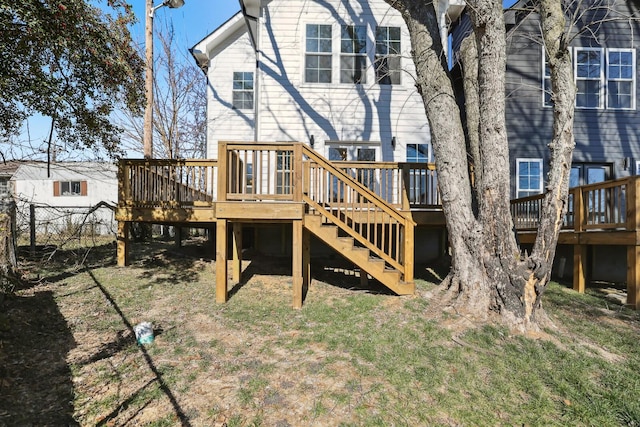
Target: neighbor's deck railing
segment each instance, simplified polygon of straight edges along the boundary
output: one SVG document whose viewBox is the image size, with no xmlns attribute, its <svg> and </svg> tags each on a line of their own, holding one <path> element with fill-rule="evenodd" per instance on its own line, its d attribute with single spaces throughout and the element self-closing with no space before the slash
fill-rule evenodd
<svg viewBox="0 0 640 427">
<path fill-rule="evenodd" d="M 217 164 L 215 160 L 194 159 L 188 160 L 181 159 L 173 160 L 166 160 L 128 159 L 119 161 L 119 205 L 129 207 L 174 207 L 207 206 L 212 205 L 214 194 L 213 180 L 216 173 Z"/>
<path fill-rule="evenodd" d="M 636 214 L 635 201 L 638 195 L 636 189 L 640 178 L 636 176 L 576 187 L 569 190 L 568 207 L 564 220 L 563 228 L 571 228 L 576 231 L 593 230 L 618 229 L 631 231 L 636 229 L 635 218 Z M 514 225 L 519 230 L 533 230 L 537 228 L 544 194 L 511 200 L 511 209 Z"/>
</svg>

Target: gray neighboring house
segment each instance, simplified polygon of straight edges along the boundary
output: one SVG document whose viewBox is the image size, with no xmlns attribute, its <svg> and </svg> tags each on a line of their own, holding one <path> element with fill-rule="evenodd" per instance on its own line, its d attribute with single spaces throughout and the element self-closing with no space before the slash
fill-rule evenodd
<svg viewBox="0 0 640 427">
<path fill-rule="evenodd" d="M 603 20 L 576 37 L 570 43 L 577 89 L 574 132 L 576 144 L 571 175 L 571 186 L 580 185 L 625 177 L 640 172 L 640 113 L 637 107 L 638 91 L 637 49 L 640 44 L 640 22 L 623 19 L 628 16 L 638 16 L 638 11 L 630 2 L 619 0 L 589 1 L 581 3 L 594 7 L 581 18 L 583 22 Z M 549 155 L 548 145 L 552 132 L 553 116 L 549 74 L 545 63 L 543 46 L 540 41 L 539 14 L 533 10 L 535 2 L 522 0 L 505 11 L 507 39 L 506 114 L 511 157 L 512 198 L 542 193 L 548 169 Z M 454 32 L 454 50 L 459 46 L 463 35 L 468 33 L 470 26 L 466 14 Z"/>
<path fill-rule="evenodd" d="M 571 172 L 570 187 L 640 174 L 640 114 L 637 103 L 638 89 L 637 49 L 640 45 L 640 23 L 637 19 L 639 10 L 630 2 L 619 0 L 587 1 L 578 4 L 592 9 L 581 16 L 582 22 L 602 21 L 579 35 L 576 27 L 572 32 L 576 36 L 570 43 L 577 92 L 574 122 L 575 147 Z M 552 98 L 549 75 L 540 38 L 540 20 L 533 1 L 521 0 L 505 11 L 507 39 L 506 114 L 512 181 L 511 198 L 523 197 L 542 193 L 549 168 L 549 148 L 553 123 Z M 590 274 L 593 280 L 624 282 L 626 278 L 626 261 L 625 248 L 620 246 L 593 246 L 590 252 Z M 554 273 L 559 277 L 571 275 L 573 258 L 572 246 L 558 246 Z M 464 13 L 453 32 L 453 50 L 457 51 L 464 36 L 470 32 L 469 16 Z M 636 20 L 624 19 L 635 15 Z"/>
</svg>

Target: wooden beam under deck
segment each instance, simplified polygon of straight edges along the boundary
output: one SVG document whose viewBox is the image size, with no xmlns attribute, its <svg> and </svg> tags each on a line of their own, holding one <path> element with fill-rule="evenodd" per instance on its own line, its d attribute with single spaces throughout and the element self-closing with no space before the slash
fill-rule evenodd
<svg viewBox="0 0 640 427">
<path fill-rule="evenodd" d="M 289 220 L 302 220 L 305 211 L 305 207 L 304 203 L 294 202 L 264 202 L 226 201 L 222 202 L 218 201 L 215 207 L 215 214 L 218 219 L 223 219 L 243 221 L 256 221 L 263 222 Z"/>
<path fill-rule="evenodd" d="M 586 231 L 576 232 L 572 230 L 561 231 L 558 240 L 558 244 L 569 245 L 615 245 L 619 246 L 640 245 L 640 235 L 638 231 L 609 230 L 599 231 Z M 518 232 L 518 239 L 520 243 L 531 244 L 535 243 L 536 231 L 527 231 L 525 232 Z"/>
<path fill-rule="evenodd" d="M 215 223 L 216 219 L 215 212 L 215 206 L 207 207 L 119 207 L 116 211 L 116 221 L 137 222 L 164 223 Z"/>
</svg>

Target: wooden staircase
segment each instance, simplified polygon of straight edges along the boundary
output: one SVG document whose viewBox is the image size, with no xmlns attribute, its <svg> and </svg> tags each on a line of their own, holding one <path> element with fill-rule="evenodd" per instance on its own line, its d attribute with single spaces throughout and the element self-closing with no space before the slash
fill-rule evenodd
<svg viewBox="0 0 640 427">
<path fill-rule="evenodd" d="M 361 274 L 367 273 L 394 292 L 399 295 L 406 295 L 415 293 L 415 285 L 413 282 L 409 283 L 402 281 L 402 272 L 395 268 L 388 266 L 384 260 L 372 254 L 371 249 L 356 245 L 356 241 L 353 237 L 340 235 L 338 225 L 323 223 L 323 216 L 312 214 L 306 214 L 304 220 L 304 227 L 325 243 L 361 269 Z"/>
<path fill-rule="evenodd" d="M 414 223 L 410 216 L 405 216 L 361 183 L 314 151 L 305 146 L 302 153 L 305 158 L 303 178 L 302 199 L 307 206 L 303 222 L 305 228 L 362 270 L 399 295 L 414 294 L 416 285 L 413 280 L 413 235 Z"/>
</svg>

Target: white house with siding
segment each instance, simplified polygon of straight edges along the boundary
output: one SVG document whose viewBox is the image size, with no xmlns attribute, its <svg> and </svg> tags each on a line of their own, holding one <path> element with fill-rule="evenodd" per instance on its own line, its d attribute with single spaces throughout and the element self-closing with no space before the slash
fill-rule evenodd
<svg viewBox="0 0 640 427">
<path fill-rule="evenodd" d="M 383 1 L 309 0 L 241 0 L 239 12 L 193 47 L 191 51 L 208 80 L 208 111 L 207 158 L 217 158 L 218 141 L 301 141 L 309 144 L 317 151 L 331 160 L 395 161 L 426 162 L 431 160 L 430 133 L 422 101 L 414 86 L 414 68 L 410 53 L 410 42 L 407 28 L 400 14 Z M 447 42 L 447 24 L 461 12 L 464 4 L 461 0 L 451 2 L 444 0 L 438 4 L 442 25 L 443 43 Z"/>
<path fill-rule="evenodd" d="M 103 234 L 115 232 L 114 211 L 107 206 L 116 206 L 118 198 L 117 168 L 114 164 L 90 162 L 62 162 L 49 165 L 45 163 L 25 163 L 20 165 L 11 178 L 11 186 L 18 210 L 18 229 L 29 230 L 30 206 L 35 206 L 37 233 L 65 233 L 69 228 L 82 226 L 84 232 Z"/>
</svg>

